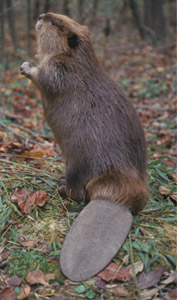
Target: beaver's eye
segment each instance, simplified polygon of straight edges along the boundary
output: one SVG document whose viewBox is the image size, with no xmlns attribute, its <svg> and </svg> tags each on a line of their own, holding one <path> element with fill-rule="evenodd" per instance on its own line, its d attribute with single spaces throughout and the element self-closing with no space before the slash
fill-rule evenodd
<svg viewBox="0 0 177 300">
<path fill-rule="evenodd" d="M 52 21 L 52 23 L 51 21 L 52 25 L 56 26 L 55 25 L 57 24 L 56 21 Z"/>
</svg>

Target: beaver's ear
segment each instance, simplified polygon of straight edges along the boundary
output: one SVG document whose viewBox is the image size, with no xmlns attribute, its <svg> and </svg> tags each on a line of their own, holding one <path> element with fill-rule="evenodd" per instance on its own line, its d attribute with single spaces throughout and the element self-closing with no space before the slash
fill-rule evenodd
<svg viewBox="0 0 177 300">
<path fill-rule="evenodd" d="M 79 43 L 79 39 L 77 35 L 75 34 L 71 34 L 68 38 L 68 43 L 69 47 L 76 49 Z"/>
</svg>

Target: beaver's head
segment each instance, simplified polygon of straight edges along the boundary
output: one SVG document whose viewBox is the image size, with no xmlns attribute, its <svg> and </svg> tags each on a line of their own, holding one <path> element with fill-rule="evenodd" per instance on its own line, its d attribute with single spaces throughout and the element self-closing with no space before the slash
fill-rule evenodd
<svg viewBox="0 0 177 300">
<path fill-rule="evenodd" d="M 78 47 L 82 47 L 83 42 L 85 44 L 90 41 L 90 35 L 86 27 L 79 24 L 73 20 L 66 16 L 52 13 L 49 13 L 40 15 L 36 24 L 36 28 L 38 40 L 39 53 L 43 54 L 52 55 L 63 53 L 69 53 L 73 51 L 77 51 Z"/>
</svg>

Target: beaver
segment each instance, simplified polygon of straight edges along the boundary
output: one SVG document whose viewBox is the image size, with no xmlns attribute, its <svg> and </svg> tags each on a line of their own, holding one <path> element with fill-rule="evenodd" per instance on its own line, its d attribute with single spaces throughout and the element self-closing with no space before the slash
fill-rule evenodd
<svg viewBox="0 0 177 300">
<path fill-rule="evenodd" d="M 146 144 L 143 130 L 135 109 L 131 102 L 121 89 L 106 73 L 95 55 L 90 34 L 86 26 L 81 25 L 68 17 L 50 12 L 39 16 L 36 26 L 38 46 L 39 65 L 36 67 L 28 62 L 24 62 L 21 67 L 21 73 L 30 79 L 41 92 L 43 106 L 46 119 L 53 132 L 65 160 L 66 172 L 66 192 L 74 199 L 78 201 L 85 200 L 87 203 L 72 225 L 65 239 L 60 256 L 60 263 L 63 274 L 73 281 L 80 281 L 85 280 L 101 271 L 112 259 L 116 254 L 127 236 L 132 225 L 133 215 L 145 207 L 148 196 L 148 190 L 146 176 Z"/>
</svg>

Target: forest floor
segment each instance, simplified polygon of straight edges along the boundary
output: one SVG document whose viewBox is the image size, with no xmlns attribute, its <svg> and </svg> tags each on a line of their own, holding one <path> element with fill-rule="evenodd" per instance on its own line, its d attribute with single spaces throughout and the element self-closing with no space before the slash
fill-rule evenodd
<svg viewBox="0 0 177 300">
<path fill-rule="evenodd" d="M 177 112 L 177 98 L 175 94 L 175 49 L 173 45 L 153 48 L 145 43 L 130 43 L 120 40 L 120 46 L 110 46 L 109 40 L 103 44 L 99 41 L 95 46 L 96 51 L 105 68 L 115 81 L 121 85 L 136 107 L 145 131 L 148 150 L 148 174 L 150 189 L 149 201 L 147 207 L 135 217 L 132 229 L 120 251 L 106 270 L 94 277 L 82 283 L 74 283 L 65 278 L 61 273 L 58 261 L 62 244 L 70 226 L 83 207 L 70 199 L 64 199 L 58 194 L 59 180 L 64 173 L 64 164 L 53 136 L 45 121 L 39 92 L 19 72 L 20 62 L 8 70 L 1 69 L 0 78 L 1 103 L 0 110 L 0 265 L 0 300 L 23 299 L 51 299 L 55 300 L 82 299 L 163 299 L 168 300 L 177 298 L 177 291 L 175 287 L 176 268 L 176 229 L 175 224 L 176 218 L 175 207 L 177 199 L 175 163 L 177 153 L 175 151 Z"/>
</svg>

